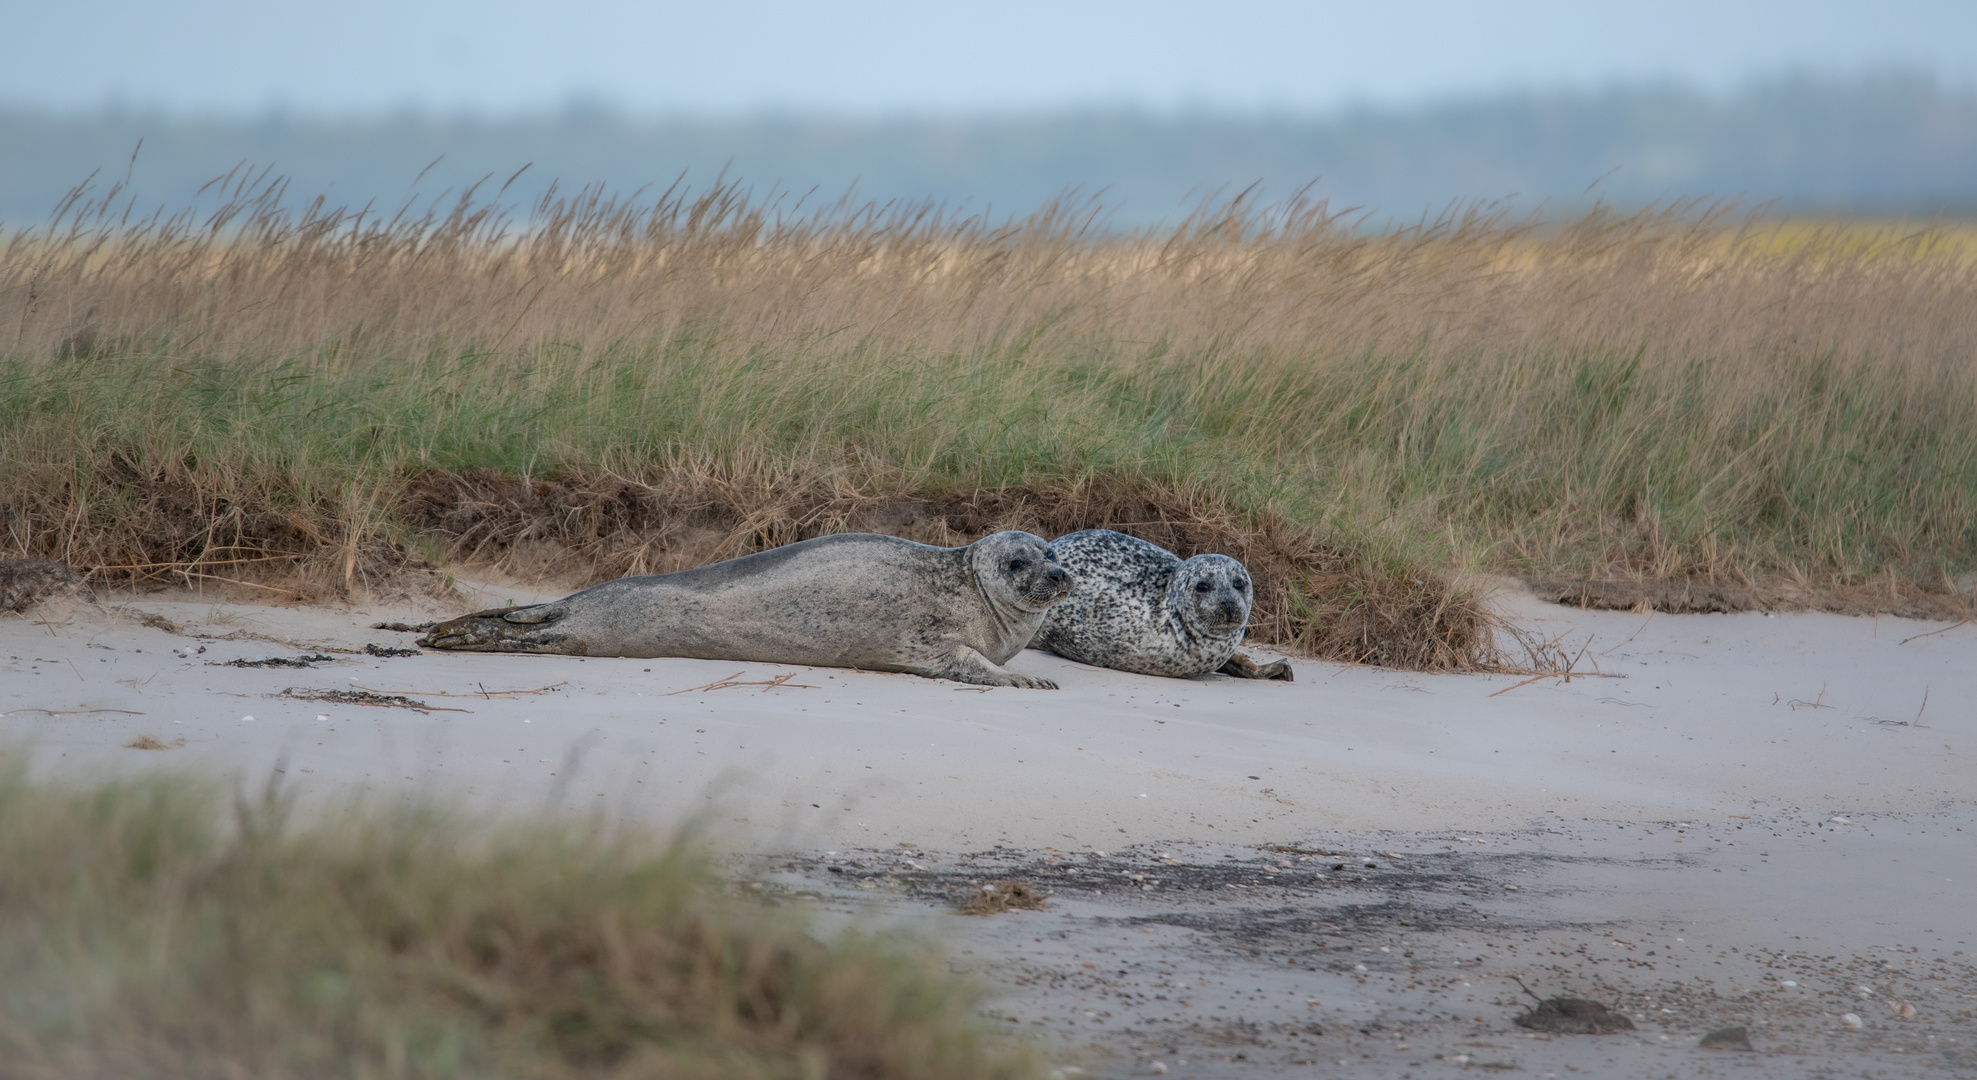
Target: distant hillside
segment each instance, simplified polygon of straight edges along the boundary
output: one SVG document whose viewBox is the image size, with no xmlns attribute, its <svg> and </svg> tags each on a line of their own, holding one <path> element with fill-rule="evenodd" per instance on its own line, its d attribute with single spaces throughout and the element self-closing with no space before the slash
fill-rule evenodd
<svg viewBox="0 0 1977 1080">
<path fill-rule="evenodd" d="M 1454 200 L 1516 197 L 1519 205 L 1580 206 L 1594 181 L 1597 195 L 1626 207 L 1683 195 L 1729 196 L 1795 211 L 1925 215 L 1977 213 L 1977 93 L 1949 89 L 1926 77 L 1892 74 L 1848 79 L 1800 77 L 1773 80 L 1721 98 L 1672 87 L 1637 87 L 1579 94 L 1513 94 L 1405 110 L 1363 110 L 1327 117 L 1164 117 L 1119 113 L 870 121 L 793 117 L 716 121 L 632 119 L 602 108 L 572 108 L 552 117 L 503 121 L 415 117 L 359 122 L 282 119 L 223 121 L 120 113 L 65 118 L 0 109 L 0 221 L 40 223 L 65 190 L 95 169 L 121 180 L 133 148 L 143 139 L 133 179 L 142 205 L 184 206 L 203 183 L 244 161 L 293 177 L 292 202 L 325 193 L 333 203 L 397 205 L 415 191 L 428 198 L 492 175 L 495 185 L 532 161 L 507 198 L 525 204 L 555 178 L 567 189 L 600 180 L 619 190 L 728 176 L 836 197 L 853 183 L 866 199 L 924 199 L 1020 214 L 1071 187 L 1104 195 L 1121 226 L 1173 218 L 1194 194 L 1262 182 L 1265 196 L 1281 196 L 1308 182 L 1335 206 L 1375 207 L 1382 218 L 1410 218 Z"/>
</svg>

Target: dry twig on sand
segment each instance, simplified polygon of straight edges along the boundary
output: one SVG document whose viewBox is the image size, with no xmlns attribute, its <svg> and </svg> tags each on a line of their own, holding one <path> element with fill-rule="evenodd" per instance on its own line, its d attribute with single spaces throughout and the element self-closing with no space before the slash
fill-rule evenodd
<svg viewBox="0 0 1977 1080">
<path fill-rule="evenodd" d="M 52 716 L 73 715 L 81 715 L 103 713 L 114 713 L 139 716 L 147 714 L 137 711 L 110 708 L 65 710 L 52 710 L 40 708 L 19 708 L 0 712 L 0 717 L 24 713 L 39 713 Z"/>
<path fill-rule="evenodd" d="M 1898 644 L 1905 645 L 1914 640 L 1948 632 L 1962 626 L 1970 624 L 1973 620 L 1967 618 L 1954 624 L 1932 631 L 1912 636 L 1903 640 Z"/>
<path fill-rule="evenodd" d="M 794 677 L 794 673 L 785 673 L 768 680 L 750 681 L 739 681 L 744 672 L 736 672 L 735 675 L 703 685 L 672 692 L 661 696 L 672 696 L 699 691 L 709 691 L 741 686 L 762 686 L 764 694 L 772 688 L 786 687 L 791 688 L 821 688 L 810 684 L 795 684 L 787 681 Z"/>
<path fill-rule="evenodd" d="M 1510 632 L 1525 648 L 1532 660 L 1531 666 L 1521 671 L 1511 670 L 1509 674 L 1530 674 L 1524 681 L 1491 693 L 1488 697 L 1495 697 L 1548 678 L 1559 678 L 1568 683 L 1574 678 L 1627 678 L 1625 674 L 1600 672 L 1596 659 L 1592 660 L 1594 670 L 1590 672 L 1576 671 L 1576 665 L 1586 657 L 1595 636 L 1591 634 L 1577 652 L 1569 655 L 1561 645 L 1565 633 L 1537 643 L 1511 627 Z"/>
<path fill-rule="evenodd" d="M 402 690 L 385 690 L 365 687 L 359 684 L 352 684 L 355 689 L 369 693 L 391 696 L 419 695 L 461 698 L 481 697 L 490 700 L 494 698 L 524 695 L 538 695 L 556 691 L 569 684 L 565 681 L 534 689 L 496 690 L 489 691 L 483 687 L 472 693 L 457 693 L 440 691 Z"/>
</svg>

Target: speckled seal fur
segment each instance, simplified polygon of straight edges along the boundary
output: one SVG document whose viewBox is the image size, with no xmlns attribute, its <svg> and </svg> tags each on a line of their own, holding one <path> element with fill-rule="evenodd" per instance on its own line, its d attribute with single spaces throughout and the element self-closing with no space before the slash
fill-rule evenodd
<svg viewBox="0 0 1977 1080">
<path fill-rule="evenodd" d="M 664 575 L 621 578 L 546 604 L 482 612 L 433 625 L 418 644 L 435 649 L 637 657 L 683 657 L 842 667 L 901 672 L 983 685 L 1054 689 L 1055 683 L 1001 667 L 1031 640 L 1047 609 L 1065 595 L 1069 579 L 1040 537 L 1005 530 L 962 548 L 939 548 L 884 535 L 848 534 L 821 537 L 697 569 Z"/>
<path fill-rule="evenodd" d="M 1217 671 L 1238 677 L 1292 679 L 1289 667 L 1283 660 L 1261 666 L 1238 654 L 1253 602 L 1251 577 L 1238 560 L 1219 554 L 1199 555 L 1184 561 L 1157 545 L 1112 530 L 1087 530 L 1066 535 L 1051 543 L 1051 549 L 1074 581 L 1067 599 L 1049 610 L 1032 645 L 1083 663 L 1152 675 L 1189 677 Z"/>
</svg>

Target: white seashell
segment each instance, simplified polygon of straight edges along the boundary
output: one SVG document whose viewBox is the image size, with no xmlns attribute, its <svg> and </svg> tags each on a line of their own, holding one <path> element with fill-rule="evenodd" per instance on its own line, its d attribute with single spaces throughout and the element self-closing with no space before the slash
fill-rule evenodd
<svg viewBox="0 0 1977 1080">
<path fill-rule="evenodd" d="M 1843 1014 L 1840 1018 L 1841 1024 L 1849 1029 L 1858 1030 L 1864 1027 L 1864 1022 L 1861 1017 L 1856 1014 L 1850 1012 Z"/>
</svg>

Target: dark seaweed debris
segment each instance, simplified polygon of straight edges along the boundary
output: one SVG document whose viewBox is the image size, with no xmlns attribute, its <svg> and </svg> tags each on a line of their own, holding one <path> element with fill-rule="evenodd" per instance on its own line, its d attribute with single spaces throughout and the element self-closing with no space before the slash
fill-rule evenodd
<svg viewBox="0 0 1977 1080">
<path fill-rule="evenodd" d="M 1536 1006 L 1515 1017 L 1513 1023 L 1531 1030 L 1557 1034 L 1605 1034 L 1623 1030 L 1633 1030 L 1635 1026 L 1629 1018 L 1611 1010 L 1605 1004 L 1587 999 L 1562 996 L 1541 999 L 1518 979 L 1512 976 L 1524 992 L 1539 1002 Z"/>
<path fill-rule="evenodd" d="M 423 712 L 438 711 L 449 711 L 462 712 L 466 710 L 437 707 L 400 695 L 388 695 L 358 690 L 319 690 L 291 687 L 282 691 L 279 696 L 293 699 L 334 704 L 405 708 Z"/>
<path fill-rule="evenodd" d="M 334 662 L 337 658 L 327 654 L 316 653 L 293 657 L 257 657 L 253 659 L 241 658 L 224 662 L 220 666 L 230 666 L 240 668 L 312 668 L 319 663 Z"/>
</svg>

